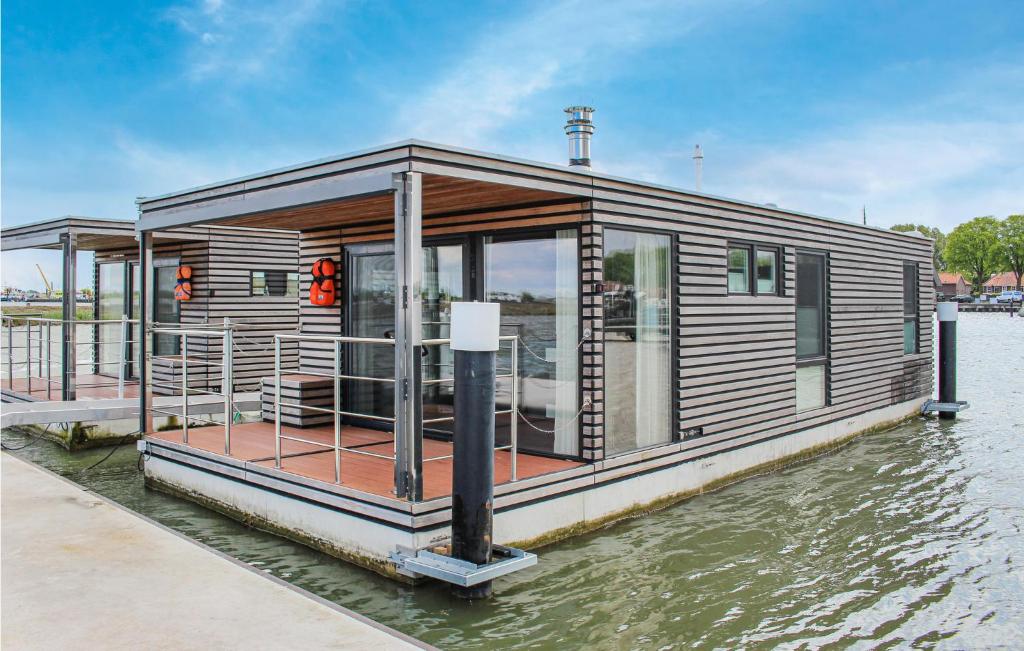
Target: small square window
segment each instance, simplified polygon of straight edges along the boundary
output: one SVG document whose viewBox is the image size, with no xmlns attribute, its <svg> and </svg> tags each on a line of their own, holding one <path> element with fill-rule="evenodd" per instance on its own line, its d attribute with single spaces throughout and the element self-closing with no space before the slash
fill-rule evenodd
<svg viewBox="0 0 1024 651">
<path fill-rule="evenodd" d="M 251 296 L 297 297 L 299 290 L 299 274 L 295 272 L 271 271 L 251 271 Z"/>
<path fill-rule="evenodd" d="M 751 249 L 744 247 L 730 247 L 728 250 L 728 293 L 750 293 L 750 279 L 749 274 Z"/>
</svg>

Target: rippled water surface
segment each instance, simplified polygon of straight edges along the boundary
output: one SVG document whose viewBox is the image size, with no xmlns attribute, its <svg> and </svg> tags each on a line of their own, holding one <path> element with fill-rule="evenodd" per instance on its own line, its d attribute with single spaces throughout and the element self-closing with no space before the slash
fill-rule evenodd
<svg viewBox="0 0 1024 651">
<path fill-rule="evenodd" d="M 303 547 L 245 527 L 186 502 L 144 489 L 133 449 L 125 447 L 95 469 L 83 470 L 108 452 L 104 450 L 70 455 L 53 445 L 4 433 L 7 446 L 30 445 L 16 453 L 50 468 L 190 536 L 365 615 L 444 648 L 632 649 L 773 647 L 812 648 L 915 646 L 949 648 L 1019 647 L 1024 640 L 1024 319 L 982 314 L 960 316 L 960 398 L 972 401 L 972 408 L 953 423 L 921 418 L 892 430 L 860 438 L 835 453 L 772 474 L 747 480 L 656 513 L 543 549 L 539 566 L 496 582 L 494 600 L 473 605 L 455 601 L 440 586 L 402 587 Z"/>
</svg>

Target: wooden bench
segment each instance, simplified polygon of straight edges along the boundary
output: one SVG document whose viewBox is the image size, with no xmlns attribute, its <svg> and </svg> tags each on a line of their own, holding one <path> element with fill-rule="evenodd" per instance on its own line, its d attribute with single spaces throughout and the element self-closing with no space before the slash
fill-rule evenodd
<svg viewBox="0 0 1024 651">
<path fill-rule="evenodd" d="M 331 409 L 334 404 L 334 386 L 331 378 L 302 374 L 283 374 L 281 378 L 281 424 L 296 427 L 310 427 L 334 423 L 333 414 L 303 408 L 309 406 Z M 262 419 L 266 422 L 273 422 L 275 418 L 275 409 L 274 405 L 276 390 L 274 377 L 267 377 L 262 379 Z"/>
</svg>

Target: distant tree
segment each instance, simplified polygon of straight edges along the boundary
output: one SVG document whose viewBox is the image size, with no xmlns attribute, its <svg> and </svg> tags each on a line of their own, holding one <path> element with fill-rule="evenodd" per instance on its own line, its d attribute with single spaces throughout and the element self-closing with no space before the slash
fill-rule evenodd
<svg viewBox="0 0 1024 651">
<path fill-rule="evenodd" d="M 962 273 L 970 278 L 976 291 L 980 291 L 984 283 L 992 274 L 1002 270 L 1004 259 L 998 236 L 1000 221 L 991 216 L 975 218 L 958 226 L 948 235 L 943 254 L 946 263 L 951 270 Z"/>
<path fill-rule="evenodd" d="M 1024 214 L 1018 214 L 1009 216 L 999 224 L 997 235 L 1002 252 L 1004 265 L 1010 269 L 1016 276 L 1016 290 L 1022 290 L 1022 275 L 1024 275 Z"/>
<path fill-rule="evenodd" d="M 90 288 L 84 288 L 80 291 L 84 297 L 89 300 L 92 300 L 93 296 L 93 290 Z"/>
<path fill-rule="evenodd" d="M 893 225 L 890 230 L 901 232 L 908 232 L 917 231 L 934 240 L 934 247 L 933 258 L 936 271 L 947 271 L 947 264 L 944 257 L 944 251 L 947 237 L 940 229 L 923 225 L 919 225 L 910 223 Z"/>
</svg>

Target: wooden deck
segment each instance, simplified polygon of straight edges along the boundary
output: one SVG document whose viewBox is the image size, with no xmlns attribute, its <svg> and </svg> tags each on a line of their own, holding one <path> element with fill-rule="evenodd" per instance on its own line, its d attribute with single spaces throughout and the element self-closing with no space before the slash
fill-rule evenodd
<svg viewBox="0 0 1024 651">
<path fill-rule="evenodd" d="M 393 497 L 393 462 L 343 450 L 341 462 L 341 484 L 353 489 L 386 497 Z M 302 442 L 282 440 L 282 470 L 305 477 L 334 483 L 334 455 L 333 450 Z M 231 457 L 272 468 L 274 464 L 274 423 L 256 422 L 232 426 Z M 394 442 L 390 432 L 345 426 L 342 431 L 342 446 L 385 455 L 394 455 Z M 450 495 L 452 480 L 452 459 L 423 462 L 424 500 Z M 517 460 L 518 479 L 523 479 L 580 466 L 577 462 L 519 453 Z M 221 426 L 189 429 L 189 446 L 224 455 L 224 431 Z M 333 445 L 333 426 L 301 429 L 283 426 L 282 434 Z M 495 484 L 510 481 L 510 451 L 495 451 Z M 452 454 L 452 443 L 425 439 L 423 443 L 424 459 Z M 182 430 L 151 433 L 150 437 L 182 444 Z"/>
<path fill-rule="evenodd" d="M 34 376 L 31 379 L 31 392 L 28 391 L 29 378 L 14 378 L 12 386 L 5 377 L 0 382 L 0 386 L 4 390 L 21 394 L 35 401 L 61 400 L 61 379 L 58 375 L 52 379 L 48 396 L 47 379 Z M 91 374 L 79 374 L 76 378 L 76 398 L 81 399 L 118 399 L 118 382 L 116 377 Z M 125 380 L 124 398 L 139 398 L 138 382 Z"/>
</svg>

